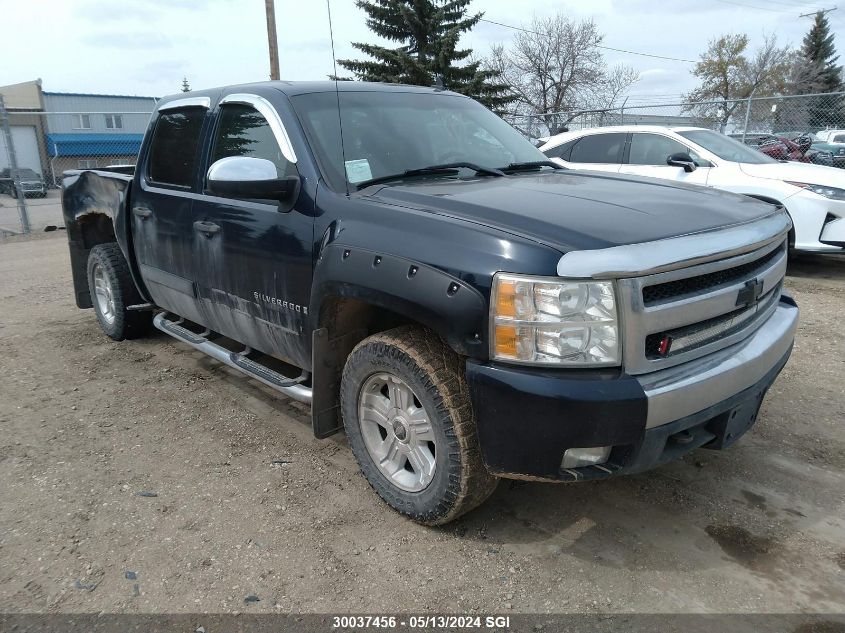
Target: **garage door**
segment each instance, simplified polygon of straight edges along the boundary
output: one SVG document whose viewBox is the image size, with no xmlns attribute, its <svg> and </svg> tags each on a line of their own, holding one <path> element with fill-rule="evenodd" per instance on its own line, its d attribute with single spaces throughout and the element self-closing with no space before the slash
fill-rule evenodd
<svg viewBox="0 0 845 633">
<path fill-rule="evenodd" d="M 23 168 L 29 168 L 40 174 L 42 170 L 39 157 L 38 145 L 36 132 L 34 126 L 11 126 L 10 130 L 15 150 L 18 167 Z M 5 134 L 0 133 L 0 170 L 10 166 L 8 152 L 6 146 Z"/>
</svg>

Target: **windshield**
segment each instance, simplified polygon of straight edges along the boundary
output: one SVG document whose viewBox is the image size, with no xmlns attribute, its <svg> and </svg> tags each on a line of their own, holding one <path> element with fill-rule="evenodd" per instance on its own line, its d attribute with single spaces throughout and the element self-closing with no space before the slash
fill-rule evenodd
<svg viewBox="0 0 845 633">
<path fill-rule="evenodd" d="M 778 161 L 754 149 L 749 147 L 738 141 L 722 134 L 709 130 L 689 130 L 687 131 L 679 131 L 678 134 L 725 160 L 742 163 L 759 164 L 774 163 Z"/>
<path fill-rule="evenodd" d="M 359 183 L 416 169 L 448 163 L 469 163 L 484 167 L 502 167 L 515 163 L 547 160 L 545 156 L 519 133 L 500 118 L 473 100 L 456 95 L 407 92 L 355 92 L 341 91 L 338 96 L 334 91 L 295 96 L 292 100 L 324 175 L 334 189 L 345 191 L 348 183 L 353 187 Z M 341 149 L 338 121 L 338 98 L 342 115 L 343 155 Z"/>
</svg>

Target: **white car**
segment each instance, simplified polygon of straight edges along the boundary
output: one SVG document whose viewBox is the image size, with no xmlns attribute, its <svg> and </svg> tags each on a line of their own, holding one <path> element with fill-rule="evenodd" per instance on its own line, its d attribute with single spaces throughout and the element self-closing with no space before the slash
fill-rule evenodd
<svg viewBox="0 0 845 633">
<path fill-rule="evenodd" d="M 845 170 L 806 163 L 777 161 L 727 136 L 708 129 L 688 127 L 630 126 L 615 126 L 563 133 L 549 138 L 540 148 L 550 159 L 568 168 L 647 176 L 706 186 L 746 195 L 784 206 L 792 218 L 793 228 L 790 234 L 790 246 L 797 250 L 823 252 L 845 252 Z"/>
<path fill-rule="evenodd" d="M 820 140 L 830 143 L 841 144 L 845 144 L 845 130 L 822 130 L 824 131 L 817 132 L 815 136 Z"/>
</svg>

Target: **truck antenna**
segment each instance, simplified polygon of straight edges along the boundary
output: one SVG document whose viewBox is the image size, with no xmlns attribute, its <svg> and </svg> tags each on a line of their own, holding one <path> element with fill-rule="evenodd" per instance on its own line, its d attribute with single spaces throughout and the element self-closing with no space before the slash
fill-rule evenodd
<svg viewBox="0 0 845 633">
<path fill-rule="evenodd" d="M 340 108 L 340 101 L 338 83 L 339 79 L 337 75 L 337 69 L 332 22 L 330 0 L 326 0 L 328 16 L 333 66 L 334 73 L 333 77 L 335 84 L 335 88 L 338 111 L 338 119 L 340 136 L 340 140 L 346 190 L 347 195 L 349 195 L 349 186 L 348 179 L 345 172 L 346 168 L 345 150 L 344 146 L 342 126 L 342 120 Z"/>
</svg>

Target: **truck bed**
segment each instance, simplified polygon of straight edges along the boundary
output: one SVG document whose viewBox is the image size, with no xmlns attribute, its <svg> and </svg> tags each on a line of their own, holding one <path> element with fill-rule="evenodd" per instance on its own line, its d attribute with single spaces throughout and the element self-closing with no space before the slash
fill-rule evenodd
<svg viewBox="0 0 845 633">
<path fill-rule="evenodd" d="M 130 256 L 131 242 L 127 209 L 135 166 L 118 166 L 94 170 L 71 170 L 64 172 L 62 183 L 62 202 L 63 214 L 68 237 L 76 305 L 81 308 L 92 308 L 87 278 L 87 266 L 89 251 L 97 244 L 106 241 L 117 241 L 132 269 L 136 283 L 140 283 L 140 278 L 132 265 L 134 258 Z"/>
</svg>

